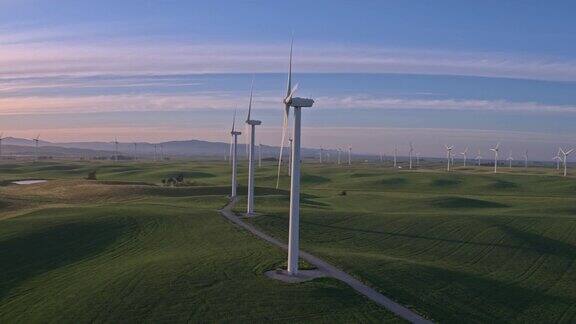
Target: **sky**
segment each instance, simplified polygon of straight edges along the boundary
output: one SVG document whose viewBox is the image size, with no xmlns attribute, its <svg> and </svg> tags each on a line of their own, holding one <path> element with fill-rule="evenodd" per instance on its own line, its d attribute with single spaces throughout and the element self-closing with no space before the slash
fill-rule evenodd
<svg viewBox="0 0 576 324">
<path fill-rule="evenodd" d="M 294 80 L 299 84 L 298 95 L 315 98 L 315 106 L 303 113 L 303 142 L 304 146 L 331 148 L 353 146 L 354 152 L 391 154 L 395 147 L 404 152 L 411 141 L 421 155 L 442 156 L 444 144 L 455 145 L 458 152 L 466 148 L 487 156 L 489 147 L 500 141 L 505 152 L 519 159 L 527 149 L 533 159 L 552 159 L 559 146 L 576 147 L 576 20 L 572 19 L 576 8 L 574 1 L 304 1 L 74 1 L 0 0 L 0 131 L 6 136 L 30 138 L 40 134 L 45 141 L 109 140 L 117 136 L 120 141 L 156 141 L 194 139 L 227 141 L 234 108 L 244 119 L 252 77 L 255 81 L 254 117 L 263 120 L 256 142 L 279 145 L 290 38 L 294 35 Z"/>
</svg>

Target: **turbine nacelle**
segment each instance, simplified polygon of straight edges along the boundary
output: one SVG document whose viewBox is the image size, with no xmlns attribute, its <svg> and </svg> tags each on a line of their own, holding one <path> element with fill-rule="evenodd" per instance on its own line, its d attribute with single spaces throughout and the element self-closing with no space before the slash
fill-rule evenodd
<svg viewBox="0 0 576 324">
<path fill-rule="evenodd" d="M 297 97 L 293 97 L 289 100 L 288 104 L 293 107 L 299 107 L 297 108 L 308 107 L 312 107 L 314 103 L 314 101 L 313 99 Z"/>
<path fill-rule="evenodd" d="M 253 126 L 261 125 L 262 123 L 261 121 L 257 120 L 246 120 L 246 124 Z"/>
</svg>

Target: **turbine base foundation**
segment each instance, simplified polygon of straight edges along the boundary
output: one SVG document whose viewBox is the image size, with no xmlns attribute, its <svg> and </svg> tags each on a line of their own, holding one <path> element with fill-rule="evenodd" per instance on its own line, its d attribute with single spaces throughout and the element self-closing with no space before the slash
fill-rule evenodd
<svg viewBox="0 0 576 324">
<path fill-rule="evenodd" d="M 279 280 L 288 283 L 298 283 L 312 280 L 318 278 L 326 277 L 328 276 L 319 270 L 299 270 L 296 275 L 292 275 L 286 270 L 280 269 L 276 269 L 278 270 L 273 270 L 265 272 L 266 276 L 272 279 Z"/>
</svg>

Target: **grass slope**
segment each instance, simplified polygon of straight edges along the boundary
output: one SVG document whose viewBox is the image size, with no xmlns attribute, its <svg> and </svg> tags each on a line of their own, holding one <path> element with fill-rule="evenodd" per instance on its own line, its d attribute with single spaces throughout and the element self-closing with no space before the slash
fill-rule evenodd
<svg viewBox="0 0 576 324">
<path fill-rule="evenodd" d="M 180 170 L 181 165 L 158 168 L 136 166 L 130 178 L 139 183 L 93 182 L 78 180 L 55 180 L 36 185 L 0 187 L 3 204 L 17 203 L 17 214 L 8 214 L 0 210 L 0 323 L 53 322 L 296 322 L 367 322 L 398 321 L 394 316 L 354 292 L 346 286 L 332 279 L 321 279 L 296 285 L 289 285 L 266 278 L 263 272 L 281 265 L 285 258 L 283 253 L 226 222 L 216 211 L 225 203 L 223 186 L 167 188 L 141 183 L 156 180 L 155 176 Z M 1 173 L 2 179 L 13 179 L 19 174 L 26 178 L 79 179 L 91 168 L 72 164 L 39 169 L 39 165 L 25 165 Z M 126 180 L 121 174 L 132 168 L 101 165 L 101 173 L 109 180 Z"/>
</svg>

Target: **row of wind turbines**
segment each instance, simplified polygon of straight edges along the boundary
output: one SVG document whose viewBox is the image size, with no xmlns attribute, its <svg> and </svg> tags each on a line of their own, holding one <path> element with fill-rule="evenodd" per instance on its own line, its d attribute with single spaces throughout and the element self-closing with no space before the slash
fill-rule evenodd
<svg viewBox="0 0 576 324">
<path fill-rule="evenodd" d="M 293 109 L 293 118 L 292 135 L 290 143 L 290 193 L 289 232 L 287 273 L 292 276 L 298 275 L 299 241 L 300 191 L 301 139 L 301 120 L 302 108 L 311 108 L 314 103 L 314 99 L 295 97 L 294 95 L 299 85 L 292 86 L 292 65 L 293 43 L 292 39 L 290 49 L 286 96 L 283 99 L 283 116 L 282 139 L 278 161 L 278 167 L 277 188 L 280 180 L 283 151 L 286 140 L 286 135 L 290 117 L 290 110 Z M 262 125 L 261 121 L 252 118 L 252 110 L 254 81 L 253 77 L 250 94 L 247 117 L 245 122 L 249 130 L 248 165 L 248 184 L 246 216 L 250 217 L 254 215 L 254 178 L 256 127 Z M 235 110 L 230 133 L 231 137 L 230 157 L 232 170 L 231 183 L 231 199 L 235 199 L 237 195 L 237 155 L 238 138 L 242 133 L 236 129 L 236 112 Z M 258 158 L 261 164 L 261 150 Z"/>
</svg>

